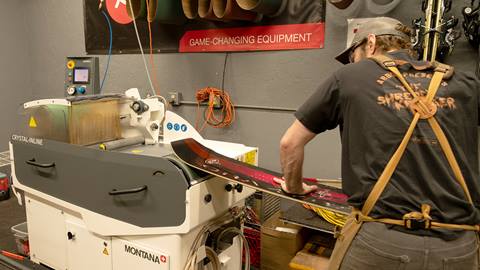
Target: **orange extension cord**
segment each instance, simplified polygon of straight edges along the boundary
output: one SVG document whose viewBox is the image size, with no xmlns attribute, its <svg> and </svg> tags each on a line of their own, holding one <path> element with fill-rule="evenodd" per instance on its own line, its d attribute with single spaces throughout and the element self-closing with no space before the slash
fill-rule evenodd
<svg viewBox="0 0 480 270">
<path fill-rule="evenodd" d="M 152 36 L 151 21 L 149 20 L 150 14 L 150 8 L 149 4 L 150 0 L 146 0 L 147 13 L 147 17 L 149 36 L 149 54 L 150 58 L 151 72 L 153 75 L 153 79 L 154 91 L 156 95 L 160 95 L 160 90 L 157 78 L 156 66 L 155 65 L 153 55 L 153 41 Z"/>
<path fill-rule="evenodd" d="M 203 130 L 206 124 L 207 124 L 215 128 L 222 128 L 226 127 L 230 125 L 234 122 L 235 118 L 235 112 L 234 105 L 231 101 L 230 96 L 225 91 L 215 88 L 211 87 L 207 87 L 197 91 L 196 98 L 198 107 L 197 112 L 196 127 L 199 132 Z M 204 122 L 199 130 L 198 128 L 198 124 L 200 116 L 200 103 L 209 101 L 207 107 L 204 111 Z M 220 117 L 217 116 L 215 112 L 216 100 L 221 106 Z"/>
</svg>

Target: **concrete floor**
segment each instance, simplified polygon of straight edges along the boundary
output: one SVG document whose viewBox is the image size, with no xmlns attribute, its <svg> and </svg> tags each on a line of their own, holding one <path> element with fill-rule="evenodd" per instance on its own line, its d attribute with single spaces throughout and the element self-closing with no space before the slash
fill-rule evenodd
<svg viewBox="0 0 480 270">
<path fill-rule="evenodd" d="M 13 235 L 11 231 L 11 227 L 20 223 L 26 221 L 25 211 L 24 207 L 19 205 L 17 201 L 16 197 L 13 196 L 9 199 L 4 201 L 0 201 L 0 250 L 4 250 L 13 252 L 17 253 L 17 247 Z M 0 265 L 0 270 L 8 270 L 10 269 Z"/>
</svg>

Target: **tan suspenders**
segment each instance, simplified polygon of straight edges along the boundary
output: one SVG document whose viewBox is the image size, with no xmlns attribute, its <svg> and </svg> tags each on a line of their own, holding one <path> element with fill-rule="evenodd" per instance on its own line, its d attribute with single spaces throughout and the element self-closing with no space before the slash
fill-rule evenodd
<svg viewBox="0 0 480 270">
<path fill-rule="evenodd" d="M 447 139 L 439 124 L 435 118 L 437 107 L 433 100 L 437 91 L 440 86 L 443 79 L 452 76 L 454 70 L 449 66 L 435 62 L 427 65 L 418 67 L 414 66 L 417 70 L 432 69 L 435 71 L 430 83 L 426 96 L 420 96 L 416 93 L 398 70 L 397 65 L 406 62 L 393 60 L 383 55 L 370 58 L 386 69 L 390 70 L 412 96 L 413 100 L 409 103 L 409 107 L 413 114 L 413 119 L 406 133 L 399 146 L 387 164 L 366 200 L 361 210 L 354 209 L 348 219 L 345 225 L 337 236 L 337 242 L 330 260 L 329 270 L 334 270 L 339 269 L 344 256 L 354 238 L 364 222 L 378 222 L 402 226 L 412 229 L 428 229 L 432 228 L 453 229 L 480 231 L 480 225 L 470 225 L 448 224 L 433 221 L 429 214 L 430 210 L 430 206 L 426 204 L 421 205 L 421 212 L 413 212 L 405 214 L 401 220 L 386 218 L 375 219 L 368 216 L 388 183 L 400 160 L 406 148 L 414 130 L 419 120 L 423 119 L 427 120 L 439 142 L 442 149 L 455 176 L 456 180 L 462 188 L 468 201 L 473 204 L 471 196 L 453 152 Z"/>
</svg>

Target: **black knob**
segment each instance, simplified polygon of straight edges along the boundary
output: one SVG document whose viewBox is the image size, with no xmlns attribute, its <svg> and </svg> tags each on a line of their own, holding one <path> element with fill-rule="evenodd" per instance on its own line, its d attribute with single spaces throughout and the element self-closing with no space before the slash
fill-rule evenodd
<svg viewBox="0 0 480 270">
<path fill-rule="evenodd" d="M 233 190 L 233 186 L 231 184 L 227 184 L 226 186 L 225 184 L 225 189 L 228 193 L 229 192 Z"/>
<path fill-rule="evenodd" d="M 73 232 L 68 232 L 67 235 L 68 240 L 73 240 L 75 238 L 75 234 L 71 233 Z"/>
<path fill-rule="evenodd" d="M 146 111 L 148 111 L 149 107 L 147 104 L 141 101 L 134 101 L 131 106 L 130 106 L 132 110 L 136 113 L 140 115 Z"/>
<path fill-rule="evenodd" d="M 132 105 L 132 109 L 136 112 L 139 112 L 141 110 L 141 106 L 140 103 L 136 102 L 135 101 Z"/>
<path fill-rule="evenodd" d="M 239 184 L 235 185 L 235 188 L 238 193 L 241 193 L 243 190 L 243 185 Z"/>
<path fill-rule="evenodd" d="M 211 194 L 207 194 L 206 196 L 205 194 L 204 200 L 207 204 L 208 203 L 212 201 L 212 195 Z"/>
</svg>

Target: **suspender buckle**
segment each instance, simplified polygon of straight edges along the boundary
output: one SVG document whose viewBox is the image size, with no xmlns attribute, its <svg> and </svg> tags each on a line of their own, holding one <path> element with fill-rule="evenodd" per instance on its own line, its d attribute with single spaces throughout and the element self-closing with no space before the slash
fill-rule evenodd
<svg viewBox="0 0 480 270">
<path fill-rule="evenodd" d="M 419 113 L 420 115 L 420 119 L 427 119 L 432 117 L 436 114 L 437 110 L 437 105 L 433 102 L 428 102 L 427 98 L 425 96 L 421 96 L 413 99 L 409 105 L 409 107 L 413 114 Z"/>
<path fill-rule="evenodd" d="M 419 219 L 411 218 L 408 218 L 404 219 L 404 226 L 408 229 L 413 230 L 426 229 L 430 229 L 431 227 L 431 221 L 427 219 Z"/>
<path fill-rule="evenodd" d="M 386 68 L 391 67 L 396 67 L 397 65 L 395 61 L 391 60 L 385 60 L 387 61 L 383 61 L 383 64 Z"/>
<path fill-rule="evenodd" d="M 431 222 L 432 218 L 430 216 L 430 211 L 431 207 L 427 204 L 422 204 L 421 207 L 421 212 L 412 212 L 408 213 L 403 216 L 404 224 L 405 227 L 411 230 L 426 229 L 430 229 L 431 227 Z"/>
</svg>

